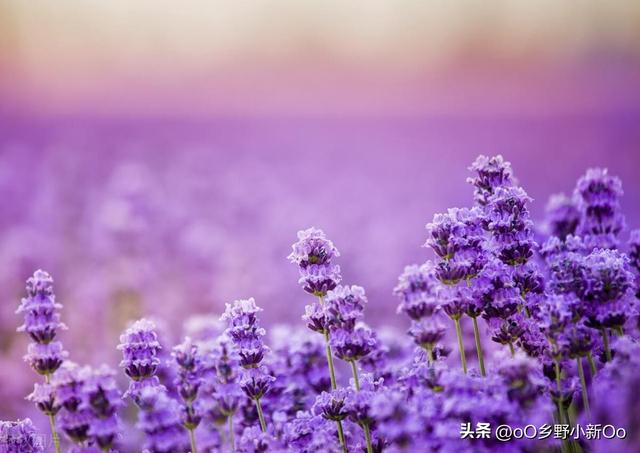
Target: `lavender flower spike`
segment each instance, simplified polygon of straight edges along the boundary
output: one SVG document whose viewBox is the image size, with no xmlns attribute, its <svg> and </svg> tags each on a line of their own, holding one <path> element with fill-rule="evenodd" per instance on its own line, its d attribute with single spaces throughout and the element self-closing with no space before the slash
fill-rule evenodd
<svg viewBox="0 0 640 453">
<path fill-rule="evenodd" d="M 83 389 L 85 397 L 82 406 L 91 412 L 92 418 L 88 433 L 93 442 L 104 452 L 108 452 L 114 449 L 119 430 L 118 420 L 116 414 L 117 410 L 122 404 L 121 393 L 115 381 L 115 371 L 105 365 L 93 370 L 85 380 Z"/>
<path fill-rule="evenodd" d="M 178 376 L 176 380 L 176 384 L 179 393 L 185 404 L 183 415 L 183 425 L 189 432 L 192 453 L 197 453 L 196 441 L 194 431 L 200 423 L 202 417 L 196 409 L 194 402 L 197 398 L 199 389 L 201 385 L 201 358 L 198 353 L 198 348 L 188 336 L 181 345 L 174 347 L 172 354 L 178 369 Z"/>
<path fill-rule="evenodd" d="M 146 434 L 146 447 L 150 452 L 165 453 L 185 453 L 190 452 L 189 443 L 180 419 L 180 407 L 178 403 L 167 395 L 164 388 L 145 387 L 139 394 L 138 403 L 141 410 L 137 426 Z"/>
<path fill-rule="evenodd" d="M 21 420 L 15 422 L 9 421 L 0 421 L 0 445 L 2 453 L 37 453 L 44 452 L 44 447 L 41 436 L 39 436 L 30 419 Z"/>
<path fill-rule="evenodd" d="M 622 184 L 619 178 L 609 175 L 606 169 L 591 168 L 577 182 L 574 194 L 578 202 L 582 217 L 576 231 L 585 239 L 585 243 L 594 248 L 616 248 L 619 242 L 618 236 L 625 227 L 625 220 L 620 207 L 620 199 L 623 194 Z"/>
<path fill-rule="evenodd" d="M 292 246 L 293 250 L 288 257 L 291 262 L 298 265 L 300 275 L 299 282 L 305 291 L 322 298 L 327 292 L 335 288 L 341 279 L 340 271 L 340 267 L 331 263 L 333 258 L 339 256 L 339 252 L 330 240 L 328 240 L 322 230 L 313 227 L 298 232 L 298 241 Z"/>
<path fill-rule="evenodd" d="M 244 300 L 237 300 L 232 304 L 226 304 L 225 313 L 221 316 L 221 320 L 227 323 L 228 327 L 226 331 L 234 344 L 238 353 L 243 371 L 240 383 L 241 388 L 250 399 L 254 400 L 258 414 L 262 431 L 266 433 L 266 424 L 260 400 L 269 389 L 275 378 L 268 373 L 265 367 L 261 363 L 265 355 L 270 350 L 262 343 L 265 330 L 259 327 L 257 315 L 262 309 L 256 306 L 254 298 Z"/>
<path fill-rule="evenodd" d="M 132 380 L 126 393 L 125 396 L 131 396 L 136 403 L 142 389 L 149 386 L 155 386 L 159 385 L 158 378 L 155 376 L 160 364 L 160 360 L 157 355 L 161 348 L 156 331 L 156 326 L 152 321 L 145 319 L 141 319 L 132 324 L 120 337 L 120 343 L 117 348 L 123 352 L 123 359 L 119 365 L 123 368 L 125 372 Z"/>
<path fill-rule="evenodd" d="M 481 205 L 486 205 L 489 199 L 494 192 L 496 188 L 509 186 L 513 184 L 513 174 L 510 163 L 504 160 L 501 155 L 489 157 L 480 155 L 468 169 L 478 174 L 475 178 L 468 178 L 467 181 L 475 187 L 474 196 L 477 203 Z"/>
<path fill-rule="evenodd" d="M 54 340 L 58 331 L 67 328 L 60 320 L 60 315 L 58 311 L 63 307 L 56 303 L 53 291 L 53 279 L 46 271 L 38 270 L 27 281 L 26 285 L 27 297 L 23 298 L 16 313 L 24 315 L 24 324 L 17 330 L 27 332 L 33 341 L 28 347 L 28 352 L 24 359 L 38 374 L 43 375 L 47 386 L 41 389 L 48 388 L 52 376 L 59 368 L 68 354 L 63 348 L 62 343 Z M 44 401 L 33 399 L 38 407 L 46 410 L 45 414 L 48 415 L 55 446 L 56 452 L 60 453 L 60 442 L 55 426 L 55 412 L 52 407 L 46 407 Z"/>
<path fill-rule="evenodd" d="M 305 314 L 303 318 L 310 329 L 323 335 L 325 343 L 325 349 L 330 380 L 332 389 L 337 389 L 337 383 L 331 348 L 328 320 L 327 309 L 324 299 L 327 294 L 336 288 L 341 280 L 340 267 L 332 263 L 333 258 L 338 257 L 339 252 L 332 242 L 327 238 L 322 230 L 313 227 L 298 232 L 298 241 L 292 245 L 293 252 L 288 256 L 290 261 L 298 266 L 300 275 L 299 282 L 305 291 L 316 296 L 317 300 L 305 307 Z M 341 420 L 336 420 L 338 435 L 343 452 L 347 452 Z"/>
</svg>

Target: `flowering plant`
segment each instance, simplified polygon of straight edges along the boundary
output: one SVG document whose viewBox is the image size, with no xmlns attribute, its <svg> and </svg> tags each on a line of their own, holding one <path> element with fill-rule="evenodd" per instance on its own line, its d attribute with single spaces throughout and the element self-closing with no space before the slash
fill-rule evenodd
<svg viewBox="0 0 640 453">
<path fill-rule="evenodd" d="M 532 200 L 518 183 L 510 164 L 501 157 L 480 156 L 471 166 L 474 204 L 435 215 L 427 227 L 425 246 L 433 252 L 432 260 L 406 266 L 392 292 L 399 300 L 398 313 L 408 318 L 407 338 L 367 324 L 367 309 L 371 304 L 363 287 L 343 283 L 337 246 L 318 227 L 300 231 L 288 258 L 298 269 L 300 286 L 307 296 L 300 326 L 264 329 L 258 315 L 263 311 L 252 297 L 229 303 L 219 320 L 209 319 L 172 349 L 165 348 L 161 327 L 145 317 L 131 324 L 120 337 L 121 367 L 129 386 L 122 395 L 112 366 L 84 367 L 71 361 L 58 336 L 64 329 L 50 274 L 39 269 L 27 280 L 26 293 L 17 310 L 25 319 L 18 329 L 31 339 L 25 360 L 41 378 L 28 398 L 49 419 L 52 444 L 58 453 L 68 445 L 73 452 L 126 451 L 124 438 L 142 432 L 145 452 L 311 452 L 320 451 L 365 452 L 434 451 L 438 452 L 549 451 L 555 447 L 567 452 L 608 449 L 606 443 L 569 437 L 534 439 L 525 436 L 506 443 L 490 436 L 463 436 L 462 426 L 561 424 L 575 429 L 581 423 L 615 422 L 630 429 L 639 409 L 631 395 L 640 367 L 638 336 L 638 305 L 640 273 L 640 231 L 634 231 L 624 247 L 625 220 L 621 210 L 622 182 L 602 169 L 590 169 L 578 182 L 573 196 L 552 196 L 542 228 L 536 228 L 528 208 Z M 41 452 L 48 446 L 29 419 L 0 422 L 0 452 Z M 632 432 L 619 451 L 637 451 L 639 432 Z"/>
</svg>

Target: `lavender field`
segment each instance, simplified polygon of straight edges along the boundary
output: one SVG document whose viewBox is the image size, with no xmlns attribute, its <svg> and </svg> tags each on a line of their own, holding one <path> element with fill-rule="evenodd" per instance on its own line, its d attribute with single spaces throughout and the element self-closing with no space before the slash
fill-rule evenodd
<svg viewBox="0 0 640 453">
<path fill-rule="evenodd" d="M 0 453 L 494 453 L 640 453 L 640 312 L 640 2 L 630 0 L 574 2 L 552 1 L 294 0 L 223 2 L 206 0 L 0 1 Z"/>
<path fill-rule="evenodd" d="M 634 422 L 639 409 L 631 396 L 637 381 L 637 281 L 640 247 L 637 179 L 639 134 L 632 114 L 603 118 L 440 119 L 286 120 L 155 121 L 131 123 L 105 120 L 28 123 L 12 118 L 3 132 L 1 189 L 5 199 L 1 226 L 2 336 L 0 413 L 5 420 L 31 419 L 34 426 L 4 424 L 2 433 L 44 442 L 45 451 L 56 451 L 48 419 L 53 416 L 62 451 L 147 451 L 561 451 L 636 451 L 639 433 Z M 564 425 L 573 430 L 599 424 L 625 429 L 626 439 L 563 439 L 555 431 L 547 438 L 500 440 L 463 434 L 466 423 L 517 426 Z M 497 158 L 474 159 L 486 148 L 502 152 L 511 165 Z M 4 448 L 8 451 L 41 451 L 35 444 Z"/>
</svg>

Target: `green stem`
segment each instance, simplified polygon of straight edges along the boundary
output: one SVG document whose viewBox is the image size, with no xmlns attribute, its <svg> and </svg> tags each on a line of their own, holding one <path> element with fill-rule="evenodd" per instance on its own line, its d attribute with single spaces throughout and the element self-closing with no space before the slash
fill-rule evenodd
<svg viewBox="0 0 640 453">
<path fill-rule="evenodd" d="M 561 380 L 560 367 L 560 363 L 559 359 L 555 358 L 554 361 L 555 375 L 556 385 L 558 396 L 557 406 L 559 419 L 561 424 L 565 424 L 570 425 L 570 420 L 568 415 L 563 406 L 561 399 L 562 391 Z M 563 439 L 563 443 L 565 447 L 565 450 L 569 452 L 573 451 L 573 443 L 568 439 Z"/>
<path fill-rule="evenodd" d="M 231 452 L 234 453 L 236 452 L 235 439 L 235 435 L 233 423 L 233 415 L 228 415 L 228 419 L 229 438 L 230 442 Z"/>
<path fill-rule="evenodd" d="M 365 423 L 365 424 L 362 425 L 364 431 L 366 443 L 367 453 L 373 453 L 373 449 L 371 436 L 370 429 L 369 425 Z"/>
<path fill-rule="evenodd" d="M 463 340 L 460 323 L 460 319 L 455 317 L 454 321 L 460 354 L 462 366 L 463 370 L 466 375 L 467 372 L 467 368 L 464 347 Z"/>
<path fill-rule="evenodd" d="M 587 354 L 587 358 L 589 365 L 590 369 L 591 377 L 594 377 L 597 373 L 597 368 L 592 355 L 592 354 L 590 350 Z"/>
<path fill-rule="evenodd" d="M 326 353 L 327 361 L 330 373 L 331 387 L 334 391 L 337 387 L 337 384 L 334 365 L 330 343 L 329 335 L 329 331 L 325 330 L 323 334 L 324 336 L 326 348 L 325 347 Z M 324 298 L 319 296 L 320 305 L 323 306 L 324 304 Z"/>
<path fill-rule="evenodd" d="M 425 348 L 427 352 L 428 364 L 431 365 L 432 365 L 434 361 L 433 352 L 433 346 L 431 345 L 427 345 L 429 346 L 425 346 Z"/>
<path fill-rule="evenodd" d="M 331 348 L 329 340 L 329 334 L 327 330 L 324 334 L 326 349 L 326 355 L 330 374 L 331 386 L 334 391 L 337 387 L 337 383 L 335 375 L 335 371 Z"/>
<path fill-rule="evenodd" d="M 474 331 L 474 335 L 476 348 L 478 359 L 480 369 L 482 377 L 486 376 L 486 372 L 484 363 L 483 352 L 481 342 L 480 334 L 477 319 L 477 317 L 472 317 Z"/>
<path fill-rule="evenodd" d="M 583 367 L 582 358 L 580 357 L 576 357 L 577 363 L 578 372 L 582 389 L 582 398 L 584 407 L 587 414 L 590 418 L 590 409 L 588 396 L 585 376 Z"/>
<path fill-rule="evenodd" d="M 53 440 L 55 447 L 56 453 L 61 453 L 60 441 L 59 436 L 56 430 L 55 417 L 54 415 L 50 415 L 48 416 L 53 439 Z"/>
<path fill-rule="evenodd" d="M 262 432 L 266 432 L 267 428 L 266 429 L 266 424 L 260 401 L 260 398 L 256 398 L 255 401 L 256 406 L 259 418 L 261 428 Z"/>
<path fill-rule="evenodd" d="M 337 389 L 337 382 L 336 378 L 334 365 L 330 343 L 329 333 L 327 329 L 323 334 L 325 341 L 325 347 L 326 355 L 330 376 L 331 386 L 332 390 Z M 339 440 L 342 448 L 343 453 L 347 453 L 346 442 L 341 421 L 336 421 L 338 433 Z M 320 306 L 324 305 L 324 297 L 319 297 Z"/>
<path fill-rule="evenodd" d="M 358 392 L 360 389 L 359 377 L 358 374 L 356 362 L 352 360 L 350 362 L 354 379 L 355 387 Z"/>
<path fill-rule="evenodd" d="M 197 449 L 196 442 L 195 433 L 193 429 L 188 429 L 189 433 L 191 448 L 191 453 L 197 453 Z"/>
<path fill-rule="evenodd" d="M 613 359 L 612 358 L 609 342 L 609 335 L 607 329 L 608 328 L 601 328 L 601 333 L 605 350 L 606 361 L 609 362 Z"/>
<path fill-rule="evenodd" d="M 196 439 L 195 436 L 194 428 L 188 428 L 191 447 L 191 453 L 197 453 Z M 189 414 L 189 415 L 193 415 L 193 409 L 192 402 L 188 402 L 187 405 L 187 410 Z"/>
<path fill-rule="evenodd" d="M 373 453 L 373 449 L 371 437 L 370 430 L 368 423 L 364 423 L 361 425 L 364 431 L 366 443 L 367 453 Z M 356 362 L 353 360 L 350 362 L 355 385 L 356 391 L 360 391 L 360 385 L 357 367 Z"/>
<path fill-rule="evenodd" d="M 344 432 L 341 421 L 339 420 L 335 422 L 337 423 L 337 425 L 339 441 L 340 441 L 341 447 L 343 453 L 347 453 L 347 450 L 345 437 Z"/>
<path fill-rule="evenodd" d="M 511 355 L 511 357 L 515 357 L 515 350 L 512 342 L 509 342 L 508 344 Z"/>
<path fill-rule="evenodd" d="M 55 447 L 56 453 L 61 453 L 60 439 L 56 429 L 55 417 L 52 413 L 48 415 L 49 420 L 52 437 Z M 46 373 L 45 378 L 45 382 L 50 385 L 50 375 Z"/>
<path fill-rule="evenodd" d="M 559 399 L 558 402 L 558 407 L 559 415 L 561 423 L 568 423 L 568 418 L 565 411 L 560 398 L 562 394 L 561 378 L 560 371 L 560 363 L 557 357 L 554 361 L 555 377 L 557 390 Z"/>
</svg>

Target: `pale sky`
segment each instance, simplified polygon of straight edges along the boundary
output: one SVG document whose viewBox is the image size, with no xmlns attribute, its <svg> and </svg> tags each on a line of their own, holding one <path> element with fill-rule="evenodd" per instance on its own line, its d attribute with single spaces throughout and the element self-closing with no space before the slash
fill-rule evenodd
<svg viewBox="0 0 640 453">
<path fill-rule="evenodd" d="M 220 1 L 208 0 L 42 0 L 38 1 L 0 0 L 0 95 L 29 99 L 40 98 L 52 104 L 73 104 L 77 102 L 102 102 L 101 93 L 113 94 L 126 86 L 155 102 L 159 91 L 172 102 L 171 96 L 181 97 L 186 85 L 209 90 L 212 85 L 225 86 L 223 93 L 253 89 L 263 81 L 290 84 L 289 79 L 305 81 L 292 90 L 320 90 L 334 82 L 387 86 L 389 78 L 399 84 L 421 83 L 427 75 L 445 72 L 451 65 L 499 62 L 513 67 L 542 61 L 562 64 L 604 53 L 634 58 L 640 56 L 640 2 L 632 0 L 499 0 L 375 0 L 361 1 L 327 0 Z"/>
</svg>

